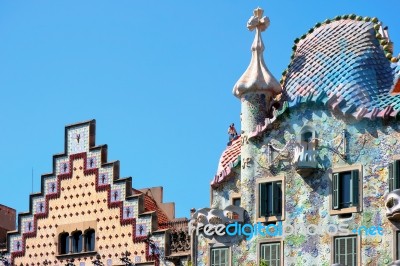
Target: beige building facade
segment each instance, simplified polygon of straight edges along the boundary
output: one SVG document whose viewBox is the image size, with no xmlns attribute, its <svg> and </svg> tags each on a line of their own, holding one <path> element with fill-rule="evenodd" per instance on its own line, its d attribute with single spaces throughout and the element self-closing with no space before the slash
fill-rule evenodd
<svg viewBox="0 0 400 266">
<path fill-rule="evenodd" d="M 179 265 L 187 260 L 189 252 L 180 250 L 179 254 L 171 257 L 169 236 L 175 232 L 175 225 L 187 224 L 186 219 L 175 220 L 175 203 L 163 203 L 163 192 L 162 187 L 150 188 L 141 190 L 132 188 L 132 177 L 123 178 L 119 176 L 120 161 L 107 162 L 107 145 L 95 146 L 95 120 L 66 126 L 65 133 L 65 153 L 53 155 L 53 169 L 52 173 L 42 175 L 41 192 L 30 195 L 30 211 L 18 215 L 18 229 L 8 234 L 5 258 L 13 265 L 23 266 L 40 265 L 65 265 L 69 263 L 80 266 L 93 265 L 93 261 L 102 265 L 125 265 L 130 262 L 139 265 Z"/>
</svg>

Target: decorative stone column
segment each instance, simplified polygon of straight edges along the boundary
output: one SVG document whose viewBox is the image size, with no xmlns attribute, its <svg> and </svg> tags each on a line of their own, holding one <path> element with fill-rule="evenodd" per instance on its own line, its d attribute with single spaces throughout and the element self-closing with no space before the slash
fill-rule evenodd
<svg viewBox="0 0 400 266">
<path fill-rule="evenodd" d="M 87 252 L 87 246 L 86 235 L 84 232 L 82 235 L 82 250 L 83 252 Z"/>
<path fill-rule="evenodd" d="M 265 64 L 263 57 L 264 45 L 261 36 L 261 32 L 267 29 L 270 23 L 269 18 L 264 16 L 261 8 L 254 9 L 254 14 L 248 21 L 247 26 L 250 31 L 256 30 L 255 38 L 251 47 L 252 55 L 251 61 L 247 69 L 234 86 L 233 90 L 233 94 L 241 100 L 241 126 L 242 134 L 241 161 L 241 206 L 247 210 L 252 221 L 255 221 L 255 209 L 256 205 L 254 196 L 256 188 L 255 181 L 255 169 L 256 151 L 258 148 L 254 140 L 248 138 L 250 134 L 256 131 L 257 126 L 264 126 L 266 118 L 272 117 L 272 110 L 273 98 L 282 92 L 282 88 L 278 82 L 269 71 Z"/>
<path fill-rule="evenodd" d="M 69 240 L 69 252 L 70 254 L 73 253 L 73 235 L 70 235 L 68 236 Z"/>
</svg>

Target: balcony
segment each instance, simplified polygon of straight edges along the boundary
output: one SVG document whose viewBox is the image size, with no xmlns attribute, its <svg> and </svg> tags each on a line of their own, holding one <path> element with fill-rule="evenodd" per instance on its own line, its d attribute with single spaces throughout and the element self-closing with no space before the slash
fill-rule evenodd
<svg viewBox="0 0 400 266">
<path fill-rule="evenodd" d="M 311 175 L 316 171 L 318 170 L 317 154 L 318 154 L 316 150 L 310 149 L 306 149 L 301 145 L 297 145 L 294 150 L 294 162 L 296 166 L 296 169 L 297 173 L 303 177 L 306 177 Z"/>
<path fill-rule="evenodd" d="M 391 192 L 385 197 L 386 217 L 391 221 L 399 222 L 400 220 L 400 189 L 396 189 Z"/>
</svg>

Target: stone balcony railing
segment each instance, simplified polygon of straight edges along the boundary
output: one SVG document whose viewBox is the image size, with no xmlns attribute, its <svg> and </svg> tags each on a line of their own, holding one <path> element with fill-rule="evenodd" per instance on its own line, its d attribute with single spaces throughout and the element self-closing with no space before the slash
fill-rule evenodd
<svg viewBox="0 0 400 266">
<path fill-rule="evenodd" d="M 294 155 L 294 162 L 296 165 L 296 169 L 297 173 L 304 177 L 311 175 L 312 173 L 318 169 L 318 165 L 317 158 L 318 153 L 317 150 L 307 149 L 303 148 L 305 147 L 300 145 L 296 147 L 295 146 Z"/>
</svg>

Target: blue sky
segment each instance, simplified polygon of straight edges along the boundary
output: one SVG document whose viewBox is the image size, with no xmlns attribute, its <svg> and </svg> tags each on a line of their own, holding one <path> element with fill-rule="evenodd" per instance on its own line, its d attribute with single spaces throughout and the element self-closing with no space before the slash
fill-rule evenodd
<svg viewBox="0 0 400 266">
<path fill-rule="evenodd" d="M 266 48 L 265 56 L 268 67 L 278 80 L 289 62 L 294 39 L 300 36 L 317 23 L 337 15 L 350 14 L 377 17 L 387 26 L 395 47 L 395 55 L 399 54 L 400 36 L 399 2 L 395 0 L 381 2 L 368 0 L 238 1 L 227 0 L 177 1 L 0 1 L 0 178 L 1 184 L 0 203 L 15 208 L 20 212 L 28 210 L 28 195 L 32 192 L 31 172 L 34 168 L 34 193 L 40 189 L 40 175 L 52 171 L 52 155 L 63 151 L 65 125 L 91 119 L 97 120 L 97 144 L 108 144 L 109 160 L 121 160 L 121 176 L 132 176 L 134 188 L 164 186 L 164 201 L 176 201 L 177 216 L 188 216 L 191 207 L 199 208 L 209 206 L 210 182 L 216 171 L 220 155 L 226 146 L 228 125 L 233 122 L 239 126 L 240 102 L 231 93 L 234 84 L 246 68 L 250 60 L 250 48 L 254 35 L 244 27 L 255 6 L 263 7 L 272 24 L 263 36 Z"/>
</svg>

